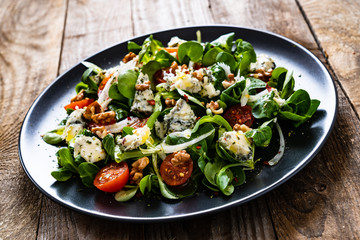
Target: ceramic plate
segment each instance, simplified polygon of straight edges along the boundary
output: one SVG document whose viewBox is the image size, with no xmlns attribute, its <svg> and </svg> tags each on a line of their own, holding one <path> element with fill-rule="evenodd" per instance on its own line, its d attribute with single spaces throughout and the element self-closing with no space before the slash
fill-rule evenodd
<svg viewBox="0 0 360 240">
<path fill-rule="evenodd" d="M 235 32 L 235 39 L 241 38 L 251 43 L 257 54 L 263 53 L 272 57 L 278 66 L 282 66 L 293 70 L 296 83 L 295 89 L 303 88 L 308 91 L 311 97 L 321 101 L 319 108 L 313 119 L 296 130 L 289 136 L 287 126 L 282 127 L 286 137 L 286 151 L 283 158 L 278 165 L 271 167 L 262 167 L 256 176 L 252 177 L 229 197 L 221 196 L 213 196 L 205 191 L 193 197 L 177 201 L 160 200 L 156 198 L 143 198 L 124 203 L 116 202 L 113 196 L 96 190 L 84 188 L 80 181 L 76 179 L 66 182 L 56 182 L 50 174 L 57 166 L 55 152 L 59 149 L 42 141 L 40 135 L 54 128 L 66 115 L 63 107 L 75 93 L 74 87 L 80 81 L 82 73 L 87 69 L 80 63 L 76 65 L 53 82 L 43 91 L 30 108 L 24 120 L 19 137 L 19 154 L 22 165 L 26 173 L 34 184 L 49 198 L 66 207 L 90 215 L 115 220 L 142 222 L 161 221 L 187 218 L 212 213 L 242 204 L 271 190 L 283 183 L 305 166 L 319 151 L 327 139 L 333 127 L 337 110 L 337 95 L 332 78 L 322 63 L 309 51 L 295 42 L 276 34 L 253 29 L 230 26 L 216 25 L 214 26 L 201 26 L 175 29 L 153 33 L 154 38 L 159 40 L 166 44 L 173 35 L 188 40 L 196 40 L 196 31 L 200 29 L 203 42 L 215 40 L 218 36 L 231 32 Z M 86 59 L 105 69 L 117 65 L 127 52 L 127 42 L 123 42 L 104 50 Z M 148 35 L 144 35 L 130 40 L 141 44 Z"/>
</svg>

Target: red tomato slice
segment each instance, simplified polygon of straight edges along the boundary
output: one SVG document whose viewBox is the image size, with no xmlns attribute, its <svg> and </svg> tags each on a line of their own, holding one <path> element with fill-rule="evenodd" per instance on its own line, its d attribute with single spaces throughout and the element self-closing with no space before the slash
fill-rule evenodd
<svg viewBox="0 0 360 240">
<path fill-rule="evenodd" d="M 126 162 L 121 162 L 119 163 L 113 162 L 108 165 L 104 167 L 99 171 L 95 177 L 94 182 L 95 187 L 96 187 L 100 190 L 106 192 L 117 192 L 121 190 L 126 184 L 128 182 L 129 176 L 129 170 L 128 166 Z"/>
<path fill-rule="evenodd" d="M 252 114 L 252 110 L 250 106 L 241 106 L 241 104 L 237 104 L 227 109 L 224 115 L 224 117 L 229 123 L 232 127 L 236 124 L 244 124 L 248 126 L 249 128 L 253 124 L 254 118 Z"/>
<path fill-rule="evenodd" d="M 65 111 L 67 109 L 72 109 L 77 110 L 75 109 L 85 108 L 83 107 L 90 105 L 93 101 L 94 103 L 94 99 L 90 99 L 86 98 L 84 99 L 79 101 L 73 102 L 65 106 L 64 107 Z"/>
<path fill-rule="evenodd" d="M 160 167 L 160 174 L 166 184 L 172 186 L 179 186 L 187 182 L 191 175 L 193 170 L 193 162 L 191 159 L 184 164 L 182 165 L 174 166 L 171 162 L 172 157 L 173 159 L 174 153 L 173 153 L 169 155 L 163 160 L 163 161 Z"/>
</svg>

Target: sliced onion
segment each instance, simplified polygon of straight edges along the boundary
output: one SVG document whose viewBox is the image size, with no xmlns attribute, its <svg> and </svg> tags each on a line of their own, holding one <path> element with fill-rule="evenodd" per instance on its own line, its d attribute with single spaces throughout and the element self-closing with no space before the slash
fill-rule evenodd
<svg viewBox="0 0 360 240">
<path fill-rule="evenodd" d="M 214 129 L 209 132 L 202 135 L 187 142 L 175 145 L 169 145 L 164 142 L 158 145 L 157 148 L 159 148 L 165 153 L 171 153 L 186 149 L 187 148 L 192 145 L 206 138 L 212 134 L 213 132 L 214 134 L 215 129 Z"/>
<path fill-rule="evenodd" d="M 278 153 L 269 161 L 268 162 L 270 166 L 273 166 L 277 164 L 283 156 L 284 155 L 285 147 L 285 142 L 283 134 L 279 124 L 276 121 L 275 125 L 278 131 L 280 139 L 280 145 Z"/>
</svg>

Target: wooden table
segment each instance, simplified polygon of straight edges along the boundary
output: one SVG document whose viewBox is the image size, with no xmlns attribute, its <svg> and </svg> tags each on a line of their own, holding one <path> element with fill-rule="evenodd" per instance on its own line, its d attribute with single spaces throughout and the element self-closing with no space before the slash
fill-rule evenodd
<svg viewBox="0 0 360 240">
<path fill-rule="evenodd" d="M 360 138 L 358 133 L 360 129 L 360 2 L 352 0 L 283 0 L 253 1 L 191 0 L 174 1 L 116 0 L 97 1 L 93 0 L 52 0 L 22 1 L 0 0 L 0 184 L 0 239 L 193 239 L 317 239 L 360 239 Z M 285 36 L 303 45 L 317 56 L 327 67 L 335 81 L 339 99 L 339 108 L 337 120 L 331 136 L 319 154 L 297 175 L 273 191 L 246 204 L 212 215 L 196 219 L 166 223 L 136 224 L 108 221 L 97 219 L 68 210 L 45 197 L 32 183 L 22 169 L 18 156 L 18 136 L 21 124 L 28 109 L 39 93 L 60 74 L 84 58 L 106 47 L 138 35 L 175 27 L 209 24 L 229 24 L 268 30 Z"/>
</svg>

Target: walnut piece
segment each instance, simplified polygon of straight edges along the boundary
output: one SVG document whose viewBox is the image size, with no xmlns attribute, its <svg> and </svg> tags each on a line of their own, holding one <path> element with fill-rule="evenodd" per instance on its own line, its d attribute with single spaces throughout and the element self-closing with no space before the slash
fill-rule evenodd
<svg viewBox="0 0 360 240">
<path fill-rule="evenodd" d="M 129 62 L 130 61 L 136 57 L 137 55 L 135 53 L 131 52 L 129 52 L 123 59 L 122 61 L 125 63 Z"/>
<path fill-rule="evenodd" d="M 242 131 L 244 133 L 251 130 L 251 128 L 244 124 L 235 124 L 233 128 L 234 131 Z"/>
<path fill-rule="evenodd" d="M 101 105 L 96 101 L 94 101 L 94 102 L 87 106 L 84 113 L 83 112 L 83 116 L 84 118 L 89 120 L 92 119 L 92 116 L 99 113 L 104 112 L 104 111 Z"/>
<path fill-rule="evenodd" d="M 174 107 L 176 104 L 176 100 L 174 99 L 167 98 L 165 101 L 166 107 Z"/>
<path fill-rule="evenodd" d="M 71 103 L 74 102 L 79 101 L 85 99 L 84 93 L 85 91 L 86 90 L 82 89 L 81 90 L 76 96 L 71 99 Z"/>
<path fill-rule="evenodd" d="M 174 61 L 171 65 L 170 68 L 170 72 L 174 74 L 176 73 L 176 69 L 178 69 L 178 65 L 177 62 Z"/>
<path fill-rule="evenodd" d="M 102 139 L 108 134 L 111 133 L 107 131 L 105 127 L 106 126 L 96 126 L 98 127 L 93 127 L 91 128 L 91 132 L 95 134 Z"/>
<path fill-rule="evenodd" d="M 192 76 L 196 78 L 200 81 L 202 81 L 204 76 L 203 69 L 199 69 L 199 70 L 193 72 L 192 75 Z"/>
<path fill-rule="evenodd" d="M 248 76 L 252 77 L 265 81 L 269 81 L 272 75 L 272 73 L 273 69 L 268 69 L 270 70 L 266 71 L 266 73 L 264 69 L 258 69 L 254 71 L 256 72 L 254 73 L 252 73 Z"/>
<path fill-rule="evenodd" d="M 114 111 L 107 111 L 109 112 L 104 112 L 92 115 L 91 118 L 94 122 L 94 123 L 99 124 L 106 124 L 110 123 L 115 120 L 116 114 Z"/>
<path fill-rule="evenodd" d="M 218 102 L 211 101 L 211 102 L 206 104 L 206 108 L 209 108 L 212 112 L 214 114 L 221 114 L 223 113 L 223 109 L 221 107 L 219 110 L 219 106 L 220 107 Z"/>
<path fill-rule="evenodd" d="M 187 163 L 190 159 L 191 161 L 190 154 L 187 153 L 186 150 L 181 150 L 177 152 L 175 152 L 174 157 L 170 160 L 172 164 L 172 165 L 176 166 L 185 165 L 185 163 Z"/>
<path fill-rule="evenodd" d="M 135 85 L 135 89 L 138 91 L 144 91 L 150 88 L 151 84 L 151 82 L 149 81 L 147 81 L 142 84 L 137 84 Z"/>
<path fill-rule="evenodd" d="M 130 183 L 133 184 L 139 184 L 140 181 L 143 176 L 143 170 L 149 163 L 150 162 L 148 157 L 144 157 L 137 160 L 132 164 L 132 168 L 130 174 Z"/>
</svg>

